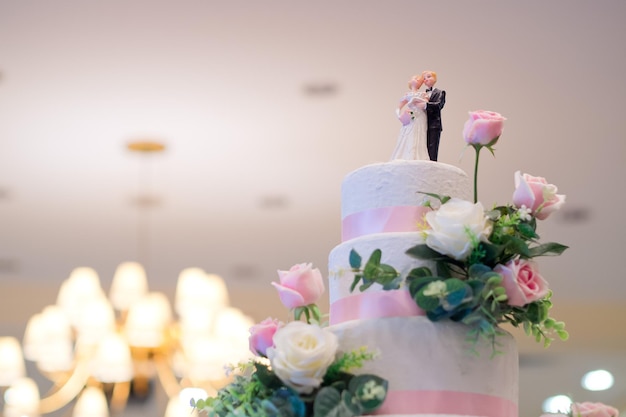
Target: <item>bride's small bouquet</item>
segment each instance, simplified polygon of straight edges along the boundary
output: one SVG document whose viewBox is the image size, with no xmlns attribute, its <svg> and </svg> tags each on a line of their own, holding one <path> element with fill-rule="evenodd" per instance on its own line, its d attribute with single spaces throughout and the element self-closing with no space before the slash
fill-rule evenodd
<svg viewBox="0 0 626 417">
<path fill-rule="evenodd" d="M 505 333 L 498 325 L 508 323 L 516 327 L 522 326 L 528 334 L 547 345 L 556 337 L 565 340 L 569 337 L 562 323 L 549 317 L 551 291 L 546 280 L 540 275 L 535 257 L 560 255 L 567 247 L 558 243 L 541 243 L 536 230 L 538 221 L 544 220 L 563 205 L 566 196 L 557 194 L 557 188 L 542 178 L 516 172 L 514 178 L 515 186 L 512 203 L 487 209 L 477 200 L 477 174 L 480 151 L 486 147 L 492 154 L 502 132 L 505 118 L 492 111 L 472 111 L 464 129 L 464 139 L 476 152 L 474 175 L 474 202 L 428 193 L 423 193 L 440 203 L 439 208 L 426 213 L 422 227 L 423 242 L 405 251 L 411 257 L 432 262 L 435 266 L 434 270 L 424 266 L 413 269 L 405 278 L 390 265 L 381 264 L 381 250 L 374 251 L 364 265 L 360 255 L 353 250 L 350 255 L 350 264 L 355 274 L 352 290 L 360 283 L 361 292 L 377 282 L 386 290 L 398 289 L 405 284 L 414 300 L 432 321 L 447 319 L 469 325 L 468 339 L 474 343 L 487 338 L 493 345 L 493 353 L 497 352 L 497 336 Z M 433 208 L 429 200 L 426 205 Z"/>
<path fill-rule="evenodd" d="M 256 357 L 231 369 L 238 372 L 232 383 L 219 390 L 216 397 L 192 401 L 192 406 L 207 412 L 209 417 L 324 417 L 328 416 L 349 417 L 370 413 L 381 406 L 386 397 L 387 381 L 375 375 L 365 374 L 356 376 L 350 372 L 363 366 L 363 362 L 374 359 L 374 355 L 363 348 L 349 352 L 340 352 L 337 336 L 321 324 L 322 315 L 315 303 L 324 291 L 324 280 L 319 270 L 311 268 L 311 264 L 297 264 L 288 271 L 279 271 L 280 283 L 272 283 L 277 288 L 282 303 L 294 313 L 294 320 L 285 324 L 271 317 L 250 328 L 250 349 Z"/>
</svg>

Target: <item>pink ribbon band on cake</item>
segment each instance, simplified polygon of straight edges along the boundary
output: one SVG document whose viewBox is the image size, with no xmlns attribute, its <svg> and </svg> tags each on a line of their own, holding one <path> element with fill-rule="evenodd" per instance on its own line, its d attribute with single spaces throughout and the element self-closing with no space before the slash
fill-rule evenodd
<svg viewBox="0 0 626 417">
<path fill-rule="evenodd" d="M 442 414 L 482 416 L 487 417 L 518 417 L 518 406 L 512 401 L 504 398 L 483 394 L 442 390 L 440 391 L 389 391 L 383 405 L 375 412 L 380 415 L 395 414 L 420 414 L 437 415 Z"/>
<path fill-rule="evenodd" d="M 346 241 L 361 236 L 378 233 L 397 232 L 408 232 L 419 231 L 418 226 L 423 220 L 424 214 L 428 212 L 429 208 L 422 206 L 393 206 L 370 209 L 348 215 L 342 221 L 342 241 Z"/>
<path fill-rule="evenodd" d="M 347 296 L 331 303 L 329 310 L 330 320 L 331 325 L 353 320 L 362 319 L 369 319 L 387 317 L 401 317 L 424 316 L 425 312 L 418 307 L 407 290 L 392 290 L 388 291 L 372 291 L 363 293 L 359 293 Z"/>
</svg>

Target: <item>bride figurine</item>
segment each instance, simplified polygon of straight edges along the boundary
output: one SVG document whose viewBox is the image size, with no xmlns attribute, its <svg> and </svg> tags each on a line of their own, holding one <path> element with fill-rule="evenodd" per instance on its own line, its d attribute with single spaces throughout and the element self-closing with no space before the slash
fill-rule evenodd
<svg viewBox="0 0 626 417">
<path fill-rule="evenodd" d="M 428 93 L 418 91 L 424 81 L 423 75 L 416 75 L 411 78 L 408 84 L 410 91 L 403 96 L 396 111 L 397 116 L 402 124 L 395 149 L 390 160 L 400 159 L 405 160 L 430 160 L 427 148 L 427 116 L 424 109 L 425 105 L 428 101 Z"/>
</svg>

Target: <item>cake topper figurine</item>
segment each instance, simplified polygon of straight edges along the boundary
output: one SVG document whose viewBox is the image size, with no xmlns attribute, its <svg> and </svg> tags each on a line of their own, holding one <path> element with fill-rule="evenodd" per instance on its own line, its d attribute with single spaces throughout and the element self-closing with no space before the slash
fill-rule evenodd
<svg viewBox="0 0 626 417">
<path fill-rule="evenodd" d="M 390 160 L 400 159 L 407 160 L 428 160 L 437 161 L 440 136 L 442 130 L 441 117 L 441 111 L 445 103 L 445 91 L 433 87 L 438 79 L 434 71 L 424 71 L 419 75 L 413 76 L 408 82 L 409 90 L 402 98 L 396 110 L 397 117 L 402 123 L 396 146 Z M 423 84 L 427 86 L 425 91 L 419 91 Z"/>
<path fill-rule="evenodd" d="M 438 157 L 438 150 L 442 128 L 441 115 L 441 111 L 445 105 L 446 91 L 433 87 L 437 81 L 437 74 L 433 71 L 424 71 L 421 75 L 427 88 L 426 91 L 429 95 L 428 101 L 424 107 L 427 117 L 427 145 L 429 157 L 433 161 L 437 161 Z"/>
<path fill-rule="evenodd" d="M 427 140 L 427 118 L 425 110 L 428 100 L 428 93 L 419 90 L 424 83 L 424 79 L 423 75 L 415 75 L 408 82 L 409 90 L 402 98 L 396 110 L 396 114 L 402 125 L 397 139 L 397 143 L 390 160 L 402 159 L 405 160 L 425 160 L 429 159 L 426 138 Z"/>
</svg>

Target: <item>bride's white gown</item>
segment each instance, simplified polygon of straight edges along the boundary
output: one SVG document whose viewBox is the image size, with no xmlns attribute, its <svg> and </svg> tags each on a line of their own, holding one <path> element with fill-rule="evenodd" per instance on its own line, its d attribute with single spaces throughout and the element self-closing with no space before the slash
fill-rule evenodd
<svg viewBox="0 0 626 417">
<path fill-rule="evenodd" d="M 407 124 L 401 127 L 396 146 L 391 156 L 391 160 L 399 159 L 406 160 L 430 160 L 427 148 L 427 116 L 425 111 L 419 108 L 417 103 L 410 103 L 410 99 L 414 96 L 415 93 L 408 93 L 404 98 L 409 100 L 409 104 L 404 107 L 410 109 L 413 113 L 413 119 Z M 406 111 L 404 108 L 400 111 Z"/>
</svg>

